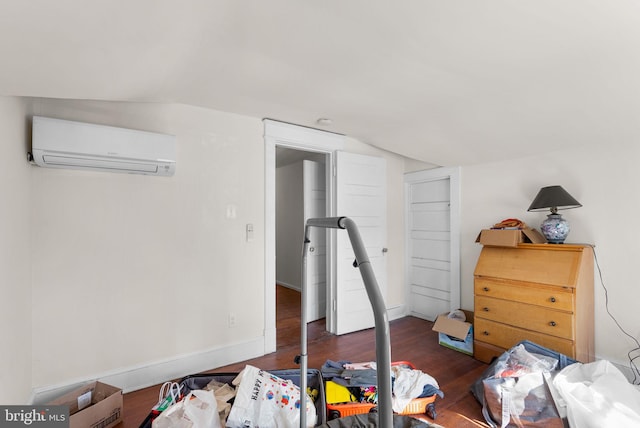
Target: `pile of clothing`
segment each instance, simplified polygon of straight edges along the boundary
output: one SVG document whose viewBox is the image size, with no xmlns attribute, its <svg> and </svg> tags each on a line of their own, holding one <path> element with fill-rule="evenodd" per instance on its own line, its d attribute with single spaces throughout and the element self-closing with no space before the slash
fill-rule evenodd
<svg viewBox="0 0 640 428">
<path fill-rule="evenodd" d="M 337 361 L 327 360 L 321 369 L 322 376 L 326 381 L 326 399 L 328 404 L 332 404 L 348 402 L 356 402 L 377 404 L 377 374 L 375 362 L 366 362 L 354 363 L 347 361 Z M 418 398 L 430 397 L 436 395 L 443 398 L 444 394 L 439 388 L 438 382 L 431 376 L 413 367 L 407 363 L 392 364 L 391 370 L 392 378 L 392 404 L 394 412 L 401 413 L 411 400 Z"/>
</svg>

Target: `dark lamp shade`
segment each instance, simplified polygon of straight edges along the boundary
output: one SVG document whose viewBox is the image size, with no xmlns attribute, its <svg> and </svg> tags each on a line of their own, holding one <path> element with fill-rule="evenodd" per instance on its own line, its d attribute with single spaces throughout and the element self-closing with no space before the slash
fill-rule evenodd
<svg viewBox="0 0 640 428">
<path fill-rule="evenodd" d="M 573 198 L 570 194 L 559 185 L 544 187 L 540 190 L 528 209 L 528 211 L 544 211 L 550 209 L 553 211 L 555 209 L 559 210 L 566 209 L 577 208 L 582 206 L 578 201 Z"/>
</svg>

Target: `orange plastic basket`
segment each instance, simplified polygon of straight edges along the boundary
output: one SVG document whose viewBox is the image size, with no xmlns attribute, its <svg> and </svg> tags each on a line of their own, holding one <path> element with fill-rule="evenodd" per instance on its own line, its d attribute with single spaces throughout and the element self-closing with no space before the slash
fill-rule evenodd
<svg viewBox="0 0 640 428">
<path fill-rule="evenodd" d="M 342 403 L 340 404 L 327 404 L 327 416 L 328 420 L 359 414 L 368 413 L 377 407 L 373 404 L 369 403 Z"/>
<path fill-rule="evenodd" d="M 377 411 L 377 406 L 370 403 L 342 403 L 338 404 L 327 404 L 327 419 L 330 420 L 343 417 Z M 413 399 L 399 414 L 402 415 L 409 415 L 426 414 L 435 420 L 436 416 L 435 405 L 436 395 L 433 396 Z"/>
</svg>

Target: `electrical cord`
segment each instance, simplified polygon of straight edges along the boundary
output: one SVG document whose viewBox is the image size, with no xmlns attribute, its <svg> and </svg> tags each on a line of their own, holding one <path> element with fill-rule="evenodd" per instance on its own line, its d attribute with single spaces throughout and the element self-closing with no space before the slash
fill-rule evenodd
<svg viewBox="0 0 640 428">
<path fill-rule="evenodd" d="M 636 347 L 630 350 L 627 355 L 629 360 L 629 366 L 633 374 L 633 378 L 632 383 L 636 385 L 640 384 L 640 371 L 635 361 L 640 358 L 640 342 L 623 328 L 618 321 L 610 311 L 609 308 L 609 303 L 608 290 L 605 285 L 603 278 L 602 273 L 595 250 L 595 246 L 591 245 L 593 250 L 594 258 L 603 290 L 604 288 L 605 302 L 605 308 L 608 314 L 618 327 L 622 333 L 634 341 L 636 345 Z M 638 352 L 638 355 L 631 357 L 634 352 Z"/>
</svg>

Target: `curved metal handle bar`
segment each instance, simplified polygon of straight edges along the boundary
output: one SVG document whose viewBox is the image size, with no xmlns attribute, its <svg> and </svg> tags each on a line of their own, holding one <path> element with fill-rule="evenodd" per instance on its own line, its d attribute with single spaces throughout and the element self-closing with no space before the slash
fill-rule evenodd
<svg viewBox="0 0 640 428">
<path fill-rule="evenodd" d="M 346 226 L 344 226 L 343 221 L 347 217 L 330 217 L 326 218 L 311 218 L 306 221 L 306 226 L 310 226 L 326 228 L 334 228 L 345 229 Z"/>
</svg>

